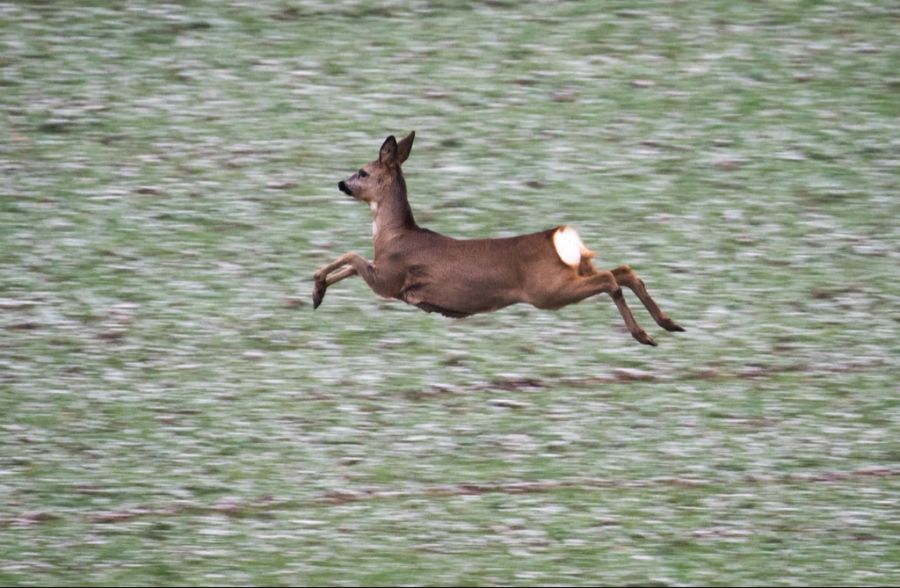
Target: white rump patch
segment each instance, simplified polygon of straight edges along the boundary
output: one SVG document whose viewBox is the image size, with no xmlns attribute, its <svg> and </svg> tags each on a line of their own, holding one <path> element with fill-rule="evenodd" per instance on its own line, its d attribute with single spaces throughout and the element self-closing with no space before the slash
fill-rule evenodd
<svg viewBox="0 0 900 588">
<path fill-rule="evenodd" d="M 576 230 L 568 226 L 564 226 L 557 229 L 553 236 L 553 242 L 557 253 L 561 260 L 566 264 L 573 267 L 578 267 L 583 256 L 592 257 L 593 253 L 585 247 Z"/>
</svg>

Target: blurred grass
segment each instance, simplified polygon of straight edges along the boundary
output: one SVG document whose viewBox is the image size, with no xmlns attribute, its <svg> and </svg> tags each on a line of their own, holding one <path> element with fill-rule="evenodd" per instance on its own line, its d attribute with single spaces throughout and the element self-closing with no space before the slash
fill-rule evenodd
<svg viewBox="0 0 900 588">
<path fill-rule="evenodd" d="M 898 9 L 891 2 L 539 2 L 271 2 L 57 2 L 0 3 L 0 583 L 5 585 L 122 584 L 841 584 L 896 585 L 900 580 L 898 496 L 898 243 Z M 520 306 L 459 323 L 379 300 L 358 280 L 339 284 L 315 314 L 307 302 L 314 268 L 348 250 L 370 252 L 369 211 L 338 194 L 334 184 L 374 156 L 383 137 L 416 129 L 418 139 L 405 173 L 419 222 L 457 237 L 507 235 L 565 223 L 574 224 L 605 266 L 632 263 L 665 309 L 689 329 L 677 337 L 659 334 L 642 310 L 637 317 L 661 340 L 657 350 L 634 344 L 609 301 L 586 302 L 551 314 Z M 504 484 L 550 481 L 570 484 L 525 494 L 501 490 Z M 466 491 L 467 484 L 499 484 L 497 491 Z"/>
</svg>

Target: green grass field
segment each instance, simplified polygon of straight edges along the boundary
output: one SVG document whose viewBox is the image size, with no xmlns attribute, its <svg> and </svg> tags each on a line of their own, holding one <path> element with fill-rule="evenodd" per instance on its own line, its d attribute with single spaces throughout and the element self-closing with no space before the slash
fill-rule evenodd
<svg viewBox="0 0 900 588">
<path fill-rule="evenodd" d="M 900 581 L 900 11 L 895 2 L 346 1 L 340 2 L 0 2 L 0 585 L 898 585 Z M 315 313 L 309 300 L 314 269 L 348 250 L 371 256 L 370 212 L 337 191 L 336 183 L 373 158 L 385 136 L 416 130 L 418 139 L 404 171 L 419 223 L 459 237 L 505 236 L 571 223 L 606 268 L 629 262 L 686 334 L 664 334 L 628 293 L 637 318 L 661 344 L 651 349 L 632 340 L 608 296 L 550 313 L 520 305 L 458 322 L 375 297 L 360 279 L 336 284 Z"/>
</svg>

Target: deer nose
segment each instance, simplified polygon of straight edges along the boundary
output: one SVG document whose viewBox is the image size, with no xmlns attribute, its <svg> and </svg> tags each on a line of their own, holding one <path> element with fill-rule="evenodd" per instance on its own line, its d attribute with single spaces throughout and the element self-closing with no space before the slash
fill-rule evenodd
<svg viewBox="0 0 900 588">
<path fill-rule="evenodd" d="M 338 187 L 341 192 L 343 192 L 348 195 L 352 195 L 348 187 L 344 181 L 340 181 L 338 184 Z"/>
</svg>

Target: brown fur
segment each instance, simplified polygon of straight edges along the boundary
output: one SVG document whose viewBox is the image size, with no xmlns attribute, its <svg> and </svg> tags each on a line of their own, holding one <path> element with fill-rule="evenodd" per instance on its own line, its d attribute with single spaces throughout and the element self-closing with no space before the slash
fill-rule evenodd
<svg viewBox="0 0 900 588">
<path fill-rule="evenodd" d="M 353 275 L 361 276 L 374 292 L 384 297 L 402 300 L 423 310 L 456 318 L 497 310 L 520 301 L 544 309 L 557 309 L 598 293 L 607 293 L 612 297 L 632 335 L 642 343 L 655 345 L 655 341 L 638 325 L 624 299 L 620 285 L 633 290 L 658 324 L 671 332 L 684 330 L 659 309 L 636 274 L 627 265 L 608 271 L 597 270 L 589 259 L 594 255 L 585 251 L 577 267 L 570 267 L 561 260 L 553 244 L 553 234 L 562 227 L 508 238 L 461 240 L 448 237 L 418 226 L 409 205 L 401 166 L 409 156 L 415 134 L 411 133 L 398 143 L 391 135 L 382 145 L 378 158 L 338 185 L 340 190 L 369 204 L 373 211 L 374 260 L 370 262 L 355 253 L 348 253 L 319 269 L 314 276 L 314 309 L 320 305 L 328 286 Z"/>
</svg>

